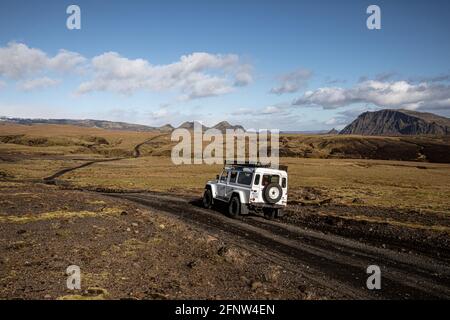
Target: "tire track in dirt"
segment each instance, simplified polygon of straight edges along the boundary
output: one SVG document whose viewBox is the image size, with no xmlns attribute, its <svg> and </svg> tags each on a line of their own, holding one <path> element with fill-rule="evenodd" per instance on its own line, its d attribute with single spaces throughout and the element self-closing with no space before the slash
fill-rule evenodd
<svg viewBox="0 0 450 320">
<path fill-rule="evenodd" d="M 444 262 L 420 256 L 413 256 L 371 246 L 360 242 L 276 222 L 268 221 L 255 217 L 244 218 L 243 221 L 229 219 L 218 212 L 202 209 L 191 204 L 185 199 L 155 194 L 131 194 L 109 194 L 107 195 L 129 200 L 149 208 L 169 214 L 206 231 L 219 234 L 249 251 L 270 256 L 278 263 L 297 272 L 320 285 L 339 292 L 344 296 L 356 298 L 397 299 L 438 299 L 450 297 L 450 269 Z M 382 290 L 370 291 L 366 289 L 366 267 L 372 264 L 379 265 L 382 271 Z"/>
<path fill-rule="evenodd" d="M 140 149 L 140 147 L 163 136 L 168 135 L 166 134 L 161 134 L 148 139 L 143 142 L 139 144 L 134 147 L 134 157 L 137 158 L 141 156 Z"/>
<path fill-rule="evenodd" d="M 117 161 L 126 159 L 130 159 L 133 157 L 118 157 L 120 158 L 102 159 L 89 161 L 77 166 L 63 169 L 57 172 L 50 176 L 43 178 L 44 182 L 48 184 L 55 184 L 57 178 L 69 172 L 75 171 L 75 170 L 87 167 L 94 164 L 99 163 Z M 163 136 L 168 134 L 162 134 L 150 138 L 138 144 L 134 148 L 134 153 L 133 158 L 137 158 L 141 156 L 140 147 Z"/>
<path fill-rule="evenodd" d="M 43 178 L 43 179 L 46 183 L 50 183 L 55 182 L 55 179 L 69 172 L 79 169 L 98 163 L 115 161 L 124 159 L 128 159 L 126 158 L 115 158 L 111 159 L 107 159 L 95 160 L 87 162 L 75 167 L 63 169 L 48 177 Z"/>
</svg>

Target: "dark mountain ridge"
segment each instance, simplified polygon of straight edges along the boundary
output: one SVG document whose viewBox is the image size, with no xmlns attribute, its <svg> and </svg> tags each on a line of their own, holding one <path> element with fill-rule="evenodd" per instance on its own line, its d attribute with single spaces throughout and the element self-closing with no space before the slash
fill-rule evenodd
<svg viewBox="0 0 450 320">
<path fill-rule="evenodd" d="M 342 130 L 339 134 L 347 134 L 388 136 L 407 135 L 450 135 L 450 119 L 430 113 L 426 113 L 401 109 L 399 110 L 384 109 L 379 111 L 371 112 L 365 112 L 360 115 L 351 123 Z"/>
</svg>

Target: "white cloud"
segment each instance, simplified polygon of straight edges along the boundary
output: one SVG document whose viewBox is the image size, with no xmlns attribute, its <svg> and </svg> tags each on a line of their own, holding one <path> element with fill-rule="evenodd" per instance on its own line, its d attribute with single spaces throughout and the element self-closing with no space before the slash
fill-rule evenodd
<svg viewBox="0 0 450 320">
<path fill-rule="evenodd" d="M 333 125 L 337 123 L 338 122 L 336 118 L 330 118 L 329 120 L 325 121 L 325 124 L 329 125 Z"/>
<path fill-rule="evenodd" d="M 82 83 L 77 90 L 78 95 L 96 91 L 110 91 L 125 94 L 130 94 L 138 90 L 146 90 L 155 92 L 168 91 L 181 91 L 183 99 L 191 99 L 225 94 L 233 91 L 235 86 L 245 85 L 251 82 L 252 78 L 249 67 L 240 63 L 238 56 L 233 54 L 225 55 L 215 55 L 207 53 L 195 53 L 181 57 L 179 61 L 165 65 L 153 65 L 143 59 L 129 59 L 114 52 L 108 52 L 92 58 L 92 65 L 94 72 L 93 80 Z"/>
<path fill-rule="evenodd" d="M 16 79 L 21 78 L 38 71 L 43 68 L 47 61 L 47 57 L 45 53 L 38 49 L 30 48 L 23 44 L 11 42 L 5 47 L 0 47 L 0 75 L 9 78 Z"/>
<path fill-rule="evenodd" d="M 152 120 L 156 121 L 160 121 L 165 119 L 169 119 L 176 114 L 177 116 L 179 112 L 175 111 L 171 111 L 169 108 L 169 106 L 163 106 L 161 107 L 155 111 L 150 112 L 149 115 L 151 119 Z"/>
<path fill-rule="evenodd" d="M 284 110 L 283 111 L 280 107 L 274 106 L 269 106 L 262 109 L 264 110 L 261 110 L 261 113 L 265 115 L 278 114 L 283 112 Z"/>
<path fill-rule="evenodd" d="M 79 54 L 65 50 L 60 50 L 58 54 L 53 57 L 50 57 L 44 52 L 39 49 L 29 47 L 22 43 L 11 42 L 5 47 L 0 47 L 0 76 L 17 80 L 51 71 L 66 72 L 79 67 L 87 60 Z"/>
<path fill-rule="evenodd" d="M 29 91 L 37 89 L 41 89 L 50 87 L 58 85 L 61 81 L 56 79 L 52 79 L 47 77 L 41 77 L 43 78 L 39 78 L 23 81 L 20 84 L 20 88 L 25 91 Z"/>
<path fill-rule="evenodd" d="M 75 52 L 68 51 L 61 48 L 56 56 L 48 60 L 48 66 L 51 68 L 61 72 L 66 72 L 81 71 L 83 67 L 87 60 L 87 59 L 80 54 Z"/>
<path fill-rule="evenodd" d="M 181 100 L 187 99 L 186 100 L 205 97 L 222 95 L 233 91 L 233 87 L 229 84 L 227 80 L 223 78 L 210 76 L 204 74 L 196 73 L 190 75 L 185 79 L 181 81 L 179 85 L 181 86 L 183 91 L 185 94 L 179 98 L 183 99 Z M 175 83 L 173 89 L 178 85 Z"/>
<path fill-rule="evenodd" d="M 356 86 L 350 88 L 330 87 L 320 88 L 313 91 L 307 91 L 299 98 L 293 102 L 294 105 L 307 106 L 319 106 L 325 109 L 333 109 L 357 103 L 366 103 L 385 108 L 402 108 L 415 110 L 419 109 L 450 108 L 450 86 L 441 84 L 431 84 L 427 83 L 413 84 L 406 81 L 385 82 L 379 81 L 369 80 L 357 84 Z"/>
<path fill-rule="evenodd" d="M 235 75 L 235 80 L 234 85 L 238 87 L 243 86 L 250 85 L 253 81 L 252 71 L 252 66 L 248 64 L 241 64 L 237 69 Z"/>
<path fill-rule="evenodd" d="M 202 122 L 205 126 L 210 126 L 214 125 L 220 121 L 224 120 L 223 116 L 211 114 L 207 109 L 201 106 L 197 106 L 194 108 L 181 111 L 177 109 L 170 105 L 164 104 L 166 105 L 161 105 L 158 109 L 148 112 L 141 117 L 146 120 L 150 125 L 155 126 L 161 126 L 166 124 L 170 124 L 174 126 L 178 126 L 186 121 L 198 121 Z"/>
<path fill-rule="evenodd" d="M 308 81 L 312 76 L 312 72 L 309 70 L 301 69 L 296 70 L 296 71 L 282 75 L 278 78 L 279 85 L 270 89 L 270 93 L 281 95 L 281 94 L 298 92 L 301 89 L 305 87 Z"/>
<path fill-rule="evenodd" d="M 31 48 L 22 43 L 10 42 L 6 47 L 0 47 L 0 77 L 21 81 L 19 85 L 25 90 L 45 87 L 56 84 L 56 80 L 50 79 L 54 73 L 66 74 L 76 72 L 86 75 L 88 71 L 92 78 L 81 83 L 76 91 L 77 95 L 97 91 L 107 91 L 125 94 L 131 94 L 139 90 L 145 90 L 155 92 L 171 91 L 179 94 L 179 99 L 186 100 L 226 94 L 233 91 L 237 87 L 245 86 L 253 82 L 251 65 L 242 62 L 238 55 L 232 54 L 223 55 L 198 52 L 182 56 L 174 63 L 163 65 L 154 65 L 143 59 L 130 59 L 113 52 L 106 52 L 89 60 L 78 53 L 62 49 L 54 56 L 50 56 L 38 48 Z"/>
<path fill-rule="evenodd" d="M 230 113 L 231 116 L 244 116 L 251 117 L 259 116 L 284 115 L 289 115 L 292 108 L 290 104 L 281 103 L 276 105 L 272 105 L 260 108 L 261 107 L 255 108 L 239 108 L 231 112 Z"/>
<path fill-rule="evenodd" d="M 1 90 L 7 86 L 5 85 L 7 85 L 5 81 L 0 80 L 0 90 Z"/>
</svg>

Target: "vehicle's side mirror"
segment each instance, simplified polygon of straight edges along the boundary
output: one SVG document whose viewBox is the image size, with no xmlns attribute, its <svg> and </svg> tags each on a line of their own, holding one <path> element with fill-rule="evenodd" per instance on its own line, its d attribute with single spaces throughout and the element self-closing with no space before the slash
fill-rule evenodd
<svg viewBox="0 0 450 320">
<path fill-rule="evenodd" d="M 216 175 L 216 180 L 219 180 L 219 175 Z"/>
</svg>

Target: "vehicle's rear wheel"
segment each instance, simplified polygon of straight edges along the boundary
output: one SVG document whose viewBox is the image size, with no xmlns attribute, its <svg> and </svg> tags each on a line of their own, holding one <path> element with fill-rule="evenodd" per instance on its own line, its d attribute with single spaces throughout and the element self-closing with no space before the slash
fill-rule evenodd
<svg viewBox="0 0 450 320">
<path fill-rule="evenodd" d="M 241 211 L 241 203 L 239 197 L 235 195 L 235 196 L 232 197 L 229 203 L 229 210 L 228 210 L 230 217 L 234 218 L 234 219 L 238 218 Z"/>
<path fill-rule="evenodd" d="M 211 208 L 211 207 L 213 203 L 212 193 L 210 189 L 206 189 L 204 192 L 203 199 L 203 204 L 204 208 L 208 208 L 207 209 Z"/>
</svg>

